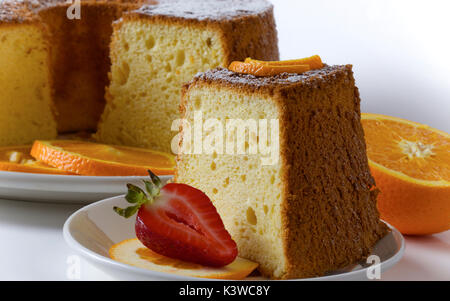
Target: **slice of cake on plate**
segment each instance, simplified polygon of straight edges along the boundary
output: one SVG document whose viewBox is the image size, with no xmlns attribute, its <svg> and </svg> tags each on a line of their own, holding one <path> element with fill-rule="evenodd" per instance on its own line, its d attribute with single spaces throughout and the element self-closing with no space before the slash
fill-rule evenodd
<svg viewBox="0 0 450 301">
<path fill-rule="evenodd" d="M 377 192 L 369 170 L 363 131 L 360 121 L 360 100 L 350 65 L 325 67 L 299 74 L 284 74 L 260 77 L 219 68 L 198 75 L 183 89 L 181 109 L 182 113 L 180 150 L 175 177 L 176 182 L 189 184 L 205 192 L 212 200 L 239 249 L 239 256 L 258 262 L 262 273 L 269 277 L 281 279 L 318 276 L 357 262 L 369 255 L 376 242 L 388 232 L 387 227 L 380 221 L 376 205 Z"/>
<path fill-rule="evenodd" d="M 172 130 L 172 122 L 178 118 L 181 85 L 191 79 L 196 73 L 220 66 L 226 66 L 233 60 L 244 59 L 248 56 L 267 60 L 278 59 L 277 35 L 274 22 L 272 5 L 264 0 L 236 0 L 226 1 L 210 0 L 200 1 L 190 0 L 176 1 L 163 1 L 157 5 L 145 6 L 138 10 L 125 14 L 114 26 L 111 47 L 111 58 L 112 62 L 111 81 L 106 94 L 107 104 L 101 119 L 96 137 L 101 142 L 143 147 L 170 152 L 172 139 L 175 134 Z"/>
</svg>

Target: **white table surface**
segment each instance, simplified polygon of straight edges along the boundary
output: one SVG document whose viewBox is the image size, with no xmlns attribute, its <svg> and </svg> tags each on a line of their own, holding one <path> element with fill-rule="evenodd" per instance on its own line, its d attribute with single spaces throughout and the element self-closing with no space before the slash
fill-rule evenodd
<svg viewBox="0 0 450 301">
<path fill-rule="evenodd" d="M 69 268 L 75 254 L 64 242 L 62 234 L 62 227 L 67 217 L 81 207 L 81 205 L 67 205 L 4 200 L 0 200 L 0 280 L 74 280 Z M 450 231 L 432 236 L 420 237 L 407 237 L 405 256 L 397 265 L 382 275 L 382 280 L 450 280 Z M 81 258 L 80 258 L 80 280 L 115 280 Z"/>
</svg>

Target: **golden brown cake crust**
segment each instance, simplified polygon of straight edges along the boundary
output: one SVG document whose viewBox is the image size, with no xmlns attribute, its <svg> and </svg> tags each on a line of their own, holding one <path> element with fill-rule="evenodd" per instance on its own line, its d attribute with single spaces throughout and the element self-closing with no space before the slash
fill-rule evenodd
<svg viewBox="0 0 450 301">
<path fill-rule="evenodd" d="M 104 90 L 108 83 L 107 73 L 110 71 L 109 43 L 112 32 L 112 22 L 120 17 L 124 11 L 136 8 L 134 3 L 117 4 L 111 5 L 103 3 L 83 2 L 81 10 L 81 20 L 68 21 L 65 16 L 66 12 L 66 6 L 55 6 L 40 12 L 40 16 L 44 21 L 51 36 L 52 53 L 51 68 L 54 75 L 54 98 L 58 113 L 57 117 L 58 131 L 63 133 L 84 130 L 95 130 L 100 116 L 104 108 L 105 103 L 104 96 Z"/>
<path fill-rule="evenodd" d="M 279 94 L 287 108 L 283 112 L 281 124 L 290 123 L 288 127 L 279 127 L 302 135 L 294 135 L 282 130 L 282 159 L 286 168 L 284 179 L 288 184 L 285 192 L 284 215 L 286 254 L 288 265 L 284 278 L 320 276 L 329 271 L 345 267 L 362 259 L 369 255 L 374 244 L 387 233 L 387 227 L 379 219 L 376 203 L 377 192 L 374 188 L 375 183 L 369 169 L 363 130 L 360 121 L 360 100 L 358 90 L 355 86 L 351 65 L 334 67 L 334 71 L 322 76 L 315 86 L 295 86 L 282 90 Z M 308 110 L 298 104 L 299 100 L 309 101 Z"/>
<path fill-rule="evenodd" d="M 353 264 L 369 255 L 376 242 L 388 232 L 386 225 L 379 220 L 379 214 L 375 204 L 378 191 L 374 189 L 374 181 L 369 170 L 363 131 L 360 121 L 360 100 L 358 90 L 355 86 L 351 65 L 345 66 L 330 66 L 300 74 L 283 74 L 272 77 L 257 77 L 250 75 L 234 73 L 226 69 L 220 68 L 199 74 L 189 83 L 184 86 L 180 112 L 184 116 L 188 90 L 197 86 L 208 86 L 220 88 L 227 88 L 237 93 L 269 95 L 276 101 L 280 112 L 280 154 L 283 167 L 282 181 L 284 185 L 282 209 L 283 240 L 287 265 L 282 279 L 320 276 L 328 272 Z M 265 275 L 272 276 L 269 271 L 261 270 Z"/>
</svg>

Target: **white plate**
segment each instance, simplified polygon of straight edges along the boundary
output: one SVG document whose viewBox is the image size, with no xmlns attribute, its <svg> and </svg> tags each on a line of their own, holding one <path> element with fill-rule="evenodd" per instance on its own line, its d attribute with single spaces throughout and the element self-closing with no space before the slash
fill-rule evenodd
<svg viewBox="0 0 450 301">
<path fill-rule="evenodd" d="M 47 202 L 68 203 L 79 203 L 86 204 L 110 197 L 120 195 L 126 193 L 126 184 L 131 183 L 136 184 L 140 183 L 142 179 L 148 179 L 148 176 L 139 177 L 135 176 L 117 177 L 82 176 L 60 175 L 35 174 L 29 173 L 0 171 L 0 198 L 6 199 Z M 172 176 L 160 176 L 163 182 L 169 180 Z"/>
<path fill-rule="evenodd" d="M 153 271 L 135 267 L 115 261 L 109 258 L 108 253 L 109 248 L 114 244 L 124 240 L 135 237 L 134 226 L 135 218 L 126 219 L 116 214 L 113 210 L 113 206 L 126 207 L 128 204 L 122 195 L 89 205 L 82 208 L 70 216 L 64 225 L 63 232 L 64 238 L 69 246 L 93 264 L 110 274 L 118 280 L 197 280 L 201 279 Z M 388 235 L 378 242 L 371 254 L 380 256 L 381 262 L 381 272 L 387 270 L 400 260 L 404 251 L 404 240 L 401 234 L 391 226 L 392 230 Z M 301 280 L 367 280 L 367 266 L 363 263 L 331 273 L 327 276 Z"/>
</svg>

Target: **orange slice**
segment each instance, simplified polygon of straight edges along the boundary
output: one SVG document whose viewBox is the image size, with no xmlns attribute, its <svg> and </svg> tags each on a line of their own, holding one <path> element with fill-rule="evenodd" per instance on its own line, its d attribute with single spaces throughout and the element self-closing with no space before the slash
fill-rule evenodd
<svg viewBox="0 0 450 301">
<path fill-rule="evenodd" d="M 218 268 L 206 267 L 198 264 L 185 262 L 180 260 L 167 257 L 154 252 L 146 247 L 136 238 L 125 240 L 112 246 L 109 251 L 110 256 L 112 259 L 129 265 L 154 271 L 162 272 L 191 277 L 238 280 L 244 278 L 257 268 L 258 264 L 254 262 L 238 257 L 230 264 L 224 267 Z"/>
<path fill-rule="evenodd" d="M 31 150 L 31 154 L 34 158 L 59 169 L 74 173 L 81 175 L 96 176 L 140 176 L 147 175 L 148 168 L 158 175 L 168 175 L 173 174 L 173 170 L 175 163 L 174 156 L 161 152 L 145 149 L 121 146 L 113 146 L 82 141 L 68 140 L 40 141 L 35 141 Z"/>
<path fill-rule="evenodd" d="M 362 114 L 362 123 L 365 133 L 370 168 L 380 192 L 378 199 L 378 207 L 382 218 L 400 230 L 403 234 L 429 234 L 436 233 L 450 229 L 450 135 L 446 133 L 425 125 L 398 118 L 375 114 Z"/>
<path fill-rule="evenodd" d="M 35 160 L 30 154 L 31 146 L 18 146 L 0 147 L 0 170 L 7 171 L 22 172 L 31 173 L 54 174 L 66 175 L 71 174 L 63 170 L 59 170 L 41 162 Z"/>
</svg>

